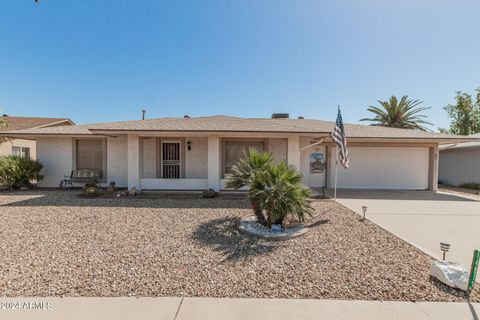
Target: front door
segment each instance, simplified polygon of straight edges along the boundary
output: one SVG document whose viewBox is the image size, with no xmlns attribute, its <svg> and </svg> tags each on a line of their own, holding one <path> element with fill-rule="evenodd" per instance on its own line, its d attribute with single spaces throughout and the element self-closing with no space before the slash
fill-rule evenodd
<svg viewBox="0 0 480 320">
<path fill-rule="evenodd" d="M 161 167 L 162 179 L 179 179 L 181 176 L 181 143 L 176 141 L 162 141 L 161 146 L 161 160 L 162 158 Z"/>
</svg>

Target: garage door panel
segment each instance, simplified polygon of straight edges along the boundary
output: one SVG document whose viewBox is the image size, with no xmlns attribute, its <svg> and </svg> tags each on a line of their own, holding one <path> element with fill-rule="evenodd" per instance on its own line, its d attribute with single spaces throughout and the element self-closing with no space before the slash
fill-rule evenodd
<svg viewBox="0 0 480 320">
<path fill-rule="evenodd" d="M 338 187 L 343 188 L 404 189 L 428 189 L 429 155 L 429 148 L 376 148 L 372 147 L 364 148 L 349 148 L 350 164 L 350 169 L 344 169 L 339 166 L 338 173 Z"/>
</svg>

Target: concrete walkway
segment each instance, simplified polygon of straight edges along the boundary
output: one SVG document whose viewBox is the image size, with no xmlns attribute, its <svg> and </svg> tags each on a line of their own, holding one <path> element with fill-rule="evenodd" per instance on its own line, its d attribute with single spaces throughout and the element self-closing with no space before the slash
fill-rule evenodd
<svg viewBox="0 0 480 320">
<path fill-rule="evenodd" d="M 326 320 L 334 319 L 339 320 L 348 319 L 365 320 L 380 319 L 439 320 L 464 319 L 479 320 L 480 304 L 423 302 L 419 303 L 405 302 L 353 301 L 328 300 L 250 299 L 202 298 L 180 298 L 171 298 L 18 298 L 0 298 L 0 319 L 5 320 L 13 319 L 18 320 L 29 319 L 44 320 L 114 320 L 132 319 L 139 320 L 245 320 L 319 319 Z M 19 304 L 23 306 L 26 301 L 31 308 L 44 306 L 51 309 L 29 310 L 5 310 L 6 306 Z"/>
<path fill-rule="evenodd" d="M 447 260 L 459 262 L 470 268 L 474 249 L 480 249 L 480 201 L 454 194 L 419 191 L 388 191 L 338 190 L 338 202 L 362 215 L 362 206 L 367 206 L 367 218 L 434 257 L 441 258 L 441 252 L 439 246 L 439 242 L 447 242 L 451 244 L 451 249 L 447 256 Z"/>
</svg>

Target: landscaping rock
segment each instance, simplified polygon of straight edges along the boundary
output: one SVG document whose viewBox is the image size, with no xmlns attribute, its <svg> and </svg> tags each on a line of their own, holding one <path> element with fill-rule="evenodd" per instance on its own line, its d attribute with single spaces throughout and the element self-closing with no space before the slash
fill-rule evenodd
<svg viewBox="0 0 480 320">
<path fill-rule="evenodd" d="M 283 229 L 282 225 L 278 224 L 275 224 L 271 226 L 271 230 L 274 232 L 282 232 L 283 230 Z"/>
<path fill-rule="evenodd" d="M 109 184 L 109 185 L 107 189 L 107 193 L 112 194 L 115 192 L 115 188 L 116 184 L 115 181 L 111 181 Z"/>
<path fill-rule="evenodd" d="M 431 273 L 433 277 L 434 277 L 443 283 L 451 287 L 460 289 L 466 291 L 468 286 L 469 273 L 463 265 L 457 263 L 444 261 L 433 261 L 431 267 Z"/>
<path fill-rule="evenodd" d="M 240 222 L 238 227 L 240 231 L 248 235 L 264 239 L 275 240 L 285 240 L 292 239 L 305 234 L 308 229 L 304 228 L 303 225 L 298 225 L 292 228 L 285 228 L 280 224 L 274 224 L 269 228 L 259 223 L 258 222 L 255 216 L 250 216 L 242 219 Z"/>
<path fill-rule="evenodd" d="M 3 297 L 41 296 L 46 297 L 114 297 L 125 296 L 148 297 L 181 296 L 239 298 L 375 300 L 380 301 L 438 301 L 467 302 L 466 294 L 433 279 L 430 271 L 431 257 L 369 221 L 359 222 L 357 214 L 335 202 L 328 200 L 311 202 L 315 210 L 313 220 L 306 221 L 304 228 L 309 230 L 304 236 L 281 242 L 268 241 L 240 233 L 237 226 L 241 220 L 252 215 L 251 205 L 245 195 L 223 195 L 213 199 L 200 199 L 195 195 L 176 195 L 159 193 L 154 196 L 130 198 L 100 197 L 89 203 L 89 199 L 78 197 L 78 190 L 64 190 L 56 191 L 39 189 L 31 191 L 0 191 L 0 216 L 2 220 L 0 271 L 0 291 Z M 480 287 L 476 286 L 470 294 L 470 302 L 480 302 Z"/>
<path fill-rule="evenodd" d="M 86 190 L 92 187 L 97 187 L 97 185 L 95 183 L 91 182 L 87 183 L 85 183 L 82 189 L 84 194 L 86 193 Z"/>
<path fill-rule="evenodd" d="M 94 186 L 93 186 L 86 189 L 84 195 L 90 197 L 95 197 L 99 195 L 100 191 L 98 187 Z"/>
<path fill-rule="evenodd" d="M 128 192 L 128 196 L 136 196 L 138 193 L 137 189 L 135 188 L 137 187 L 132 187 Z"/>
<path fill-rule="evenodd" d="M 216 191 L 212 189 L 208 189 L 208 190 L 203 191 L 202 197 L 205 198 L 214 198 L 218 196 L 217 192 Z"/>
</svg>

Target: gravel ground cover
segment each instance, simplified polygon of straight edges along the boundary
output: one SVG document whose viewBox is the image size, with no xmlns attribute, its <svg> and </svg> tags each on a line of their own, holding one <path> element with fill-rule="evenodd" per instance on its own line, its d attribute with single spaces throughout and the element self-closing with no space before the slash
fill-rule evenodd
<svg viewBox="0 0 480 320">
<path fill-rule="evenodd" d="M 285 241 L 267 241 L 245 235 L 238 231 L 237 224 L 241 218 L 251 214 L 247 201 L 243 197 L 226 195 L 215 199 L 202 199 L 197 195 L 185 195 L 136 198 L 102 199 L 77 198 L 78 191 L 33 191 L 29 192 L 0 192 L 0 249 L 0 296 L 183 296 L 282 298 L 300 298 L 435 301 L 466 301 L 463 293 L 446 287 L 429 277 L 430 257 L 398 238 L 370 222 L 360 222 L 357 215 L 348 209 L 328 200 L 316 200 L 313 204 L 316 209 L 315 217 L 308 226 L 309 232 L 301 237 Z M 470 301 L 480 301 L 478 290 L 472 293 Z"/>
<path fill-rule="evenodd" d="M 480 190 L 463 188 L 461 187 L 443 185 L 439 185 L 439 191 L 447 192 L 452 193 L 463 195 L 465 195 L 473 198 L 480 199 Z"/>
<path fill-rule="evenodd" d="M 273 240 L 280 240 L 282 241 L 291 239 L 303 235 L 310 229 L 303 226 L 304 225 L 299 223 L 294 226 L 283 228 L 280 224 L 278 230 L 275 230 L 273 226 L 270 228 L 261 224 L 257 222 L 257 218 L 253 215 L 252 216 L 244 217 L 239 221 L 238 229 L 245 234 L 266 239 Z"/>
</svg>

